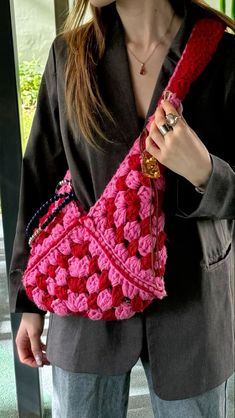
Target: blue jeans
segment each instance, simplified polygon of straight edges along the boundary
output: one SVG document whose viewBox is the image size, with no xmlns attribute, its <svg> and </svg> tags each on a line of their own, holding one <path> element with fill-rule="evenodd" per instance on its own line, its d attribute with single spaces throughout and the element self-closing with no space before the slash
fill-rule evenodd
<svg viewBox="0 0 235 418">
<path fill-rule="evenodd" d="M 103 376 L 95 374 L 83 373 L 74 373 L 66 371 L 56 366 L 52 366 L 53 380 L 52 418 L 126 418 L 127 414 L 131 371 L 121 375 L 109 376 Z M 142 361 L 147 379 L 149 388 L 153 412 L 155 418 L 226 418 L 226 397 L 227 381 L 218 387 L 198 396 L 188 399 L 172 401 L 166 401 L 159 398 L 154 391 L 153 388 L 150 369 L 148 361 Z"/>
</svg>

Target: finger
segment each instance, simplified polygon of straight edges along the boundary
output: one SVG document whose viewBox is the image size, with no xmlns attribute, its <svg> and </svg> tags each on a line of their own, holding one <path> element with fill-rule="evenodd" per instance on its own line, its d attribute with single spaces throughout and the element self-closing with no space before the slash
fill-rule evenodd
<svg viewBox="0 0 235 418">
<path fill-rule="evenodd" d="M 161 152 L 160 148 L 157 147 L 156 144 L 150 136 L 149 135 L 146 139 L 146 149 L 151 155 L 155 157 L 155 158 L 160 160 L 161 156 Z"/>
<path fill-rule="evenodd" d="M 33 354 L 30 348 L 27 352 L 25 349 L 18 349 L 18 353 L 19 359 L 21 363 L 29 366 L 34 368 L 38 367 L 37 363 L 36 362 Z"/>
<path fill-rule="evenodd" d="M 38 333 L 34 333 L 30 335 L 29 335 L 31 347 L 31 350 L 33 354 L 34 358 L 36 362 L 37 366 L 42 366 L 42 349 L 41 347 L 42 343 L 40 339 L 40 335 Z"/>
<path fill-rule="evenodd" d="M 21 359 L 20 359 L 22 363 L 29 366 L 33 368 L 43 367 L 45 365 L 50 365 L 50 363 L 45 353 L 42 353 L 40 365 L 39 363 L 38 365 L 35 359 L 34 355 L 30 349 L 27 354 L 25 351 L 23 358 L 22 356 Z"/>
<path fill-rule="evenodd" d="M 179 113 L 175 108 L 168 100 L 165 100 L 161 102 L 161 108 L 163 113 L 164 111 L 164 116 L 166 120 L 166 115 L 170 113 L 177 116 L 180 116 L 180 120 L 179 118 L 174 128 L 174 129 L 184 126 L 186 122 L 184 118 Z"/>
<path fill-rule="evenodd" d="M 172 113 L 178 116 L 180 116 L 180 115 L 176 109 L 170 102 L 171 101 L 165 100 L 164 99 L 161 103 L 161 106 L 163 110 L 166 114 L 168 113 Z"/>
<path fill-rule="evenodd" d="M 160 137 L 158 137 L 160 142 L 165 145 L 165 139 L 161 132 L 159 131 L 160 127 L 167 124 L 165 111 L 161 105 L 159 105 L 155 113 L 155 125 L 157 126 L 159 134 L 162 136 Z M 171 127 L 168 133 L 167 131 L 168 138 L 173 135 L 173 131 Z"/>
<path fill-rule="evenodd" d="M 46 348 L 46 343 L 45 345 L 42 341 L 41 344 L 42 351 L 43 349 L 45 352 Z"/>
<path fill-rule="evenodd" d="M 150 129 L 149 135 L 154 142 L 158 147 L 159 149 L 163 149 L 161 148 L 164 147 L 164 138 L 160 132 L 158 128 L 158 127 L 155 122 L 153 122 Z"/>
<path fill-rule="evenodd" d="M 50 363 L 45 353 L 43 353 L 43 355 L 42 359 L 43 365 L 50 365 Z"/>
<path fill-rule="evenodd" d="M 31 346 L 30 341 L 28 337 L 28 335 L 22 335 L 18 333 L 17 337 L 16 338 L 16 343 L 18 355 L 20 362 L 27 365 L 31 367 L 37 367 L 36 362 L 34 358 L 33 354 L 31 350 Z"/>
<path fill-rule="evenodd" d="M 162 105 L 159 105 L 156 110 L 155 115 L 155 116 L 154 120 L 157 125 L 158 126 L 163 124 L 166 123 L 166 115 Z"/>
<path fill-rule="evenodd" d="M 51 364 L 48 360 L 46 361 L 43 360 L 43 364 L 42 367 L 45 366 L 50 366 Z"/>
<path fill-rule="evenodd" d="M 41 343 L 42 351 L 42 361 L 43 365 L 50 365 L 50 363 L 48 359 L 47 360 L 46 349 L 46 343 L 45 345 L 42 341 Z"/>
</svg>

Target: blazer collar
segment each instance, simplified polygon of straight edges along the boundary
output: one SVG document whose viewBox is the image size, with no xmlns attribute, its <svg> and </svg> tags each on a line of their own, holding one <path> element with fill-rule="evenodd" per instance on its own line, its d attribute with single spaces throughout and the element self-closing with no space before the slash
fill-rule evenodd
<svg viewBox="0 0 235 418">
<path fill-rule="evenodd" d="M 115 142 L 125 142 L 129 147 L 139 134 L 139 123 L 133 91 L 123 28 L 119 15 L 116 11 L 106 37 L 106 50 L 102 60 L 99 65 L 98 70 L 99 85 L 105 102 L 117 122 L 116 129 L 111 123 L 109 124 L 108 133 L 110 139 Z M 186 5 L 186 0 L 183 12 L 184 14 L 184 19 L 169 49 L 164 61 L 158 78 L 155 86 L 145 122 L 145 125 L 150 115 L 154 113 L 158 101 L 172 74 L 180 58 L 195 21 L 200 13 L 200 8 L 194 4 Z"/>
</svg>

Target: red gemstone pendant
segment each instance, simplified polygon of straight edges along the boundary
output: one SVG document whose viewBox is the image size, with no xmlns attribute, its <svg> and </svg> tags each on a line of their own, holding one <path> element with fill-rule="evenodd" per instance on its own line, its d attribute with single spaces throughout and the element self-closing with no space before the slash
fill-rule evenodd
<svg viewBox="0 0 235 418">
<path fill-rule="evenodd" d="M 140 71 L 140 75 L 145 75 L 145 67 L 144 62 L 141 66 Z"/>
</svg>

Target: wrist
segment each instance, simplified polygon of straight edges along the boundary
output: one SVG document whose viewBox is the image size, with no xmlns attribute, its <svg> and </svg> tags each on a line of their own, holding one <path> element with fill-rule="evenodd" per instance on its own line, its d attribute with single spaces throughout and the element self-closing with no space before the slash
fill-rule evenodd
<svg viewBox="0 0 235 418">
<path fill-rule="evenodd" d="M 200 177 L 198 174 L 198 177 L 191 180 L 192 185 L 193 184 L 197 191 L 201 192 L 202 193 L 204 192 L 210 178 L 212 171 L 212 162 L 209 154 L 209 159 L 208 163 L 203 170 L 203 171 L 200 172 Z"/>
</svg>

